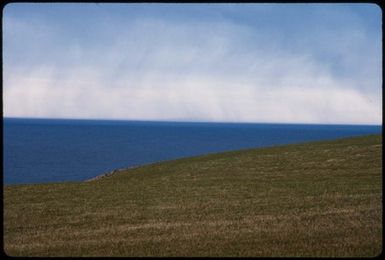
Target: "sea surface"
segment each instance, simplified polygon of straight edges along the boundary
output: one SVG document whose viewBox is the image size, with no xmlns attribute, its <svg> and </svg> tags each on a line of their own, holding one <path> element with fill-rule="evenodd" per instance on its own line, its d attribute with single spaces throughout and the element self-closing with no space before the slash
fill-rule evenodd
<svg viewBox="0 0 385 260">
<path fill-rule="evenodd" d="M 155 162 L 185 157 L 225 151 L 305 142 L 309 141 L 333 139 L 377 133 L 381 133 L 383 126 L 357 125 L 316 125 L 294 124 L 259 124 L 237 123 L 203 123 L 130 121 L 88 120 L 20 119 L 6 117 L 3 121 L 3 184 L 49 183 L 47 182 L 83 181 L 116 169 L 137 166 Z"/>
</svg>

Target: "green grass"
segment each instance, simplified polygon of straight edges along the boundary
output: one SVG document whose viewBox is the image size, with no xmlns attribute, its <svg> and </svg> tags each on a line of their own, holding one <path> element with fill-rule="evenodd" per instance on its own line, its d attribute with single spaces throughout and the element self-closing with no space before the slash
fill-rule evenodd
<svg viewBox="0 0 385 260">
<path fill-rule="evenodd" d="M 90 182 L 28 185 L 4 185 L 4 251 L 10 256 L 354 256 L 376 256 L 382 252 L 382 139 L 380 134 L 325 142 L 321 142 L 228 152 L 158 163 L 128 170 Z"/>
</svg>

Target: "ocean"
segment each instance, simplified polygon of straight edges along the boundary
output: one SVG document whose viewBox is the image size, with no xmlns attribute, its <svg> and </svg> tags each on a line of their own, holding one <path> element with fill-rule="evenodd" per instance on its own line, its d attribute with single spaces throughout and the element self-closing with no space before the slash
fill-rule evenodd
<svg viewBox="0 0 385 260">
<path fill-rule="evenodd" d="M 382 132 L 382 126 L 358 125 L 318 125 L 296 124 L 281 124 L 219 123 L 165 122 L 139 121 L 35 119 L 3 118 L 3 184 L 16 184 L 83 181 L 115 169 L 138 166 L 155 162 L 225 151 L 305 142 L 319 140 L 324 140 L 378 133 Z"/>
</svg>

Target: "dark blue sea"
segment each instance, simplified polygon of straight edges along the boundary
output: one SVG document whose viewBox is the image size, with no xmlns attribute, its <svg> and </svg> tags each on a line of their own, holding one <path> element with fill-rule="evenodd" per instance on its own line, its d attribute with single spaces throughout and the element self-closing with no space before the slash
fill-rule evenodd
<svg viewBox="0 0 385 260">
<path fill-rule="evenodd" d="M 171 122 L 84 120 L 21 119 L 5 118 L 3 122 L 3 180 L 5 184 L 45 183 L 50 182 L 75 181 L 83 181 L 115 169 L 130 167 L 161 161 L 197 155 L 233 150 L 305 142 L 309 141 L 333 139 L 377 133 L 381 133 L 383 126 L 355 125 L 316 125 L 294 124 L 259 124 L 237 123 L 199 123 Z"/>
</svg>

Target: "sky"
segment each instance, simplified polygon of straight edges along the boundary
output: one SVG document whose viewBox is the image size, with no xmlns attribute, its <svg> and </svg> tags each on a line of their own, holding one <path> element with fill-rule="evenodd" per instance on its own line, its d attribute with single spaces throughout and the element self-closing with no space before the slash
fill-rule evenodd
<svg viewBox="0 0 385 260">
<path fill-rule="evenodd" d="M 169 4 L 144 3 L 139 4 L 47 3 L 11 3 L 3 9 L 3 117 L 152 120 L 167 121 L 242 122 L 340 124 L 382 124 L 382 13 L 379 6 L 372 4 Z"/>
</svg>

